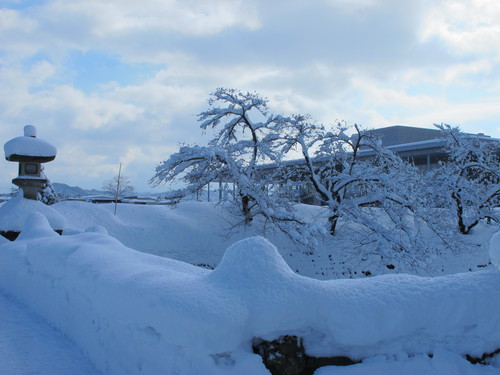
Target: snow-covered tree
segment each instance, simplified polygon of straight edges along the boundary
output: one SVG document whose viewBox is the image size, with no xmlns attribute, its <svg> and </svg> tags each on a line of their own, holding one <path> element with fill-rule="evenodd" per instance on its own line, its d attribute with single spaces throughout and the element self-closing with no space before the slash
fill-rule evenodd
<svg viewBox="0 0 500 375">
<path fill-rule="evenodd" d="M 42 191 L 40 191 L 37 195 L 38 200 L 47 205 L 51 205 L 57 202 L 58 198 L 58 195 L 50 180 L 47 178 L 44 172 L 44 168 L 42 165 L 41 170 L 41 177 L 46 179 L 47 182 L 46 182 L 44 187 Z"/>
<path fill-rule="evenodd" d="M 206 146 L 184 146 L 160 164 L 150 182 L 155 185 L 164 182 L 177 183 L 182 182 L 185 186 L 170 196 L 180 199 L 201 192 L 210 182 L 222 182 L 234 185 L 234 200 L 244 223 L 248 224 L 256 217 L 263 218 L 296 239 L 307 240 L 303 235 L 305 223 L 297 218 L 288 192 L 293 189 L 294 194 L 307 183 L 328 213 L 328 230 L 332 236 L 340 230 L 339 223 L 348 223 L 362 234 L 364 244 L 373 244 L 373 249 L 379 251 L 397 250 L 402 254 L 418 249 L 420 255 L 426 254 L 433 246 L 425 240 L 430 232 L 447 244 L 455 239 L 449 236 L 449 216 L 442 219 L 444 200 L 453 199 L 460 214 L 459 219 L 467 225 L 474 224 L 475 220 L 470 219 L 472 186 L 477 183 L 490 190 L 480 192 L 483 197 L 490 197 L 476 207 L 481 216 L 494 219 L 491 208 L 498 203 L 498 191 L 491 190 L 498 182 L 498 168 L 490 164 L 490 172 L 479 173 L 471 163 L 462 164 L 461 173 L 448 169 L 441 177 L 455 173 L 464 176 L 471 192 L 466 198 L 463 187 L 450 195 L 434 193 L 431 186 L 415 166 L 385 148 L 374 132 L 366 131 L 357 125 L 347 126 L 344 122 L 328 129 L 311 121 L 310 117 L 300 115 L 286 116 L 268 114 L 267 100 L 256 94 L 221 88 L 211 94 L 209 101 L 210 108 L 199 115 L 200 127 L 205 132 L 213 131 L 213 136 Z M 443 191 L 448 191 L 451 179 L 441 183 Z M 302 159 L 292 160 L 299 151 Z M 317 227 L 308 238 L 315 237 Z M 465 199 L 459 206 L 457 199 Z"/>
<path fill-rule="evenodd" d="M 244 180 L 255 182 L 255 173 L 258 163 L 276 161 L 278 156 L 270 146 L 269 137 L 272 133 L 269 126 L 273 118 L 268 116 L 267 100 L 254 93 L 243 93 L 233 89 L 218 88 L 209 100 L 210 109 L 201 113 L 199 119 L 201 128 L 205 130 L 210 128 L 215 130 L 215 137 L 209 142 L 209 146 L 224 149 L 228 160 L 233 161 L 228 166 L 227 173 L 236 185 L 241 199 L 241 210 L 247 222 L 252 220 L 252 213 L 251 206 L 257 195 L 260 195 L 259 190 L 264 191 L 266 185 L 261 183 L 257 189 L 248 189 Z"/>
<path fill-rule="evenodd" d="M 214 131 L 213 137 L 206 146 L 183 146 L 167 160 L 159 164 L 153 177 L 150 182 L 155 185 L 164 182 L 183 182 L 186 186 L 172 195 L 179 198 L 201 191 L 209 182 L 218 181 L 234 184 L 235 200 L 239 207 L 244 223 L 249 223 L 257 216 L 261 216 L 267 221 L 273 222 L 276 226 L 295 239 L 301 239 L 300 230 L 303 224 L 294 214 L 289 201 L 278 194 L 274 186 L 277 180 L 274 176 L 279 173 L 282 155 L 275 146 L 276 132 L 276 117 L 268 113 L 268 100 L 254 93 L 244 93 L 233 89 L 219 88 L 212 93 L 208 103 L 211 108 L 199 114 L 198 119 L 201 123 L 200 127 L 204 131 Z M 272 173 L 263 174 L 259 165 L 272 162 L 274 166 Z"/>
<path fill-rule="evenodd" d="M 58 196 L 58 195 L 52 184 L 48 179 L 45 187 L 39 195 L 38 199 L 42 202 L 47 205 L 51 205 L 57 202 Z"/>
<path fill-rule="evenodd" d="M 414 260 L 434 250 L 433 245 L 420 235 L 421 229 L 433 233 L 444 241 L 449 243 L 450 239 L 445 235 L 446 229 L 433 219 L 432 214 L 424 204 L 425 200 L 419 189 L 420 177 L 417 168 L 383 147 L 379 139 L 372 132 L 363 130 L 358 125 L 348 126 L 344 123 L 339 123 L 332 130 L 311 122 L 309 117 L 300 115 L 288 117 L 280 117 L 282 150 L 285 154 L 296 147 L 302 154 L 303 159 L 302 163 L 292 162 L 288 175 L 284 174 L 286 180 L 291 181 L 296 180 L 308 181 L 316 193 L 321 205 L 325 206 L 328 212 L 329 232 L 334 236 L 339 230 L 339 222 L 350 223 L 349 230 L 357 228 L 356 237 L 366 246 L 381 254 L 406 254 L 415 250 L 412 259 Z M 353 131 L 355 135 L 348 135 Z"/>
<path fill-rule="evenodd" d="M 460 233 L 467 234 L 484 218 L 499 223 L 500 217 L 494 208 L 500 206 L 500 151 L 499 142 L 495 140 L 489 140 L 484 137 L 463 133 L 459 128 L 444 124 L 436 125 L 447 139 L 446 151 L 448 155 L 446 160 L 441 162 L 438 168 L 432 171 L 429 180 L 429 184 L 434 192 L 431 202 L 434 206 L 451 207 Z"/>
<path fill-rule="evenodd" d="M 306 178 L 318 195 L 322 204 L 329 208 L 330 234 L 335 235 L 339 218 L 345 214 L 352 215 L 355 208 L 374 206 L 380 206 L 387 203 L 395 203 L 405 206 L 407 198 L 402 195 L 403 190 L 397 184 L 416 172 L 409 164 L 404 162 L 397 156 L 383 147 L 381 143 L 372 133 L 364 131 L 357 125 L 350 127 L 343 123 L 338 123 L 335 129 L 327 130 L 324 126 L 311 123 L 307 116 L 298 115 L 280 119 L 285 130 L 282 134 L 283 144 L 283 152 L 289 152 L 291 148 L 298 146 L 304 161 L 302 165 L 294 165 L 292 173 L 299 174 Z M 350 136 L 346 133 L 350 130 L 354 130 L 355 134 Z"/>
</svg>

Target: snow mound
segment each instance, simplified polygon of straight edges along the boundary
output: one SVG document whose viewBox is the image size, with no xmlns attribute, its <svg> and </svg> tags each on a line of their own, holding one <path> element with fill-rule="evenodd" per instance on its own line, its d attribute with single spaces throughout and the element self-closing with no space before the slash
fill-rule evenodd
<svg viewBox="0 0 500 375">
<path fill-rule="evenodd" d="M 495 264 L 500 270 L 500 231 L 495 234 L 494 234 L 490 240 L 490 244 L 489 251 L 490 257 L 494 265 Z"/>
<path fill-rule="evenodd" d="M 295 334 L 303 337 L 307 354 L 317 356 L 346 355 L 356 360 L 379 356 L 426 355 L 445 350 L 462 357 L 466 354 L 479 356 L 500 348 L 500 293 L 500 272 L 479 272 L 432 278 L 398 275 L 379 276 L 365 279 L 320 281 L 295 274 L 270 242 L 261 237 L 252 237 L 238 242 L 228 248 L 219 266 L 213 271 L 132 250 L 98 229 L 74 235 L 43 237 L 49 230 L 45 218 L 39 214 L 30 215 L 25 241 L 16 241 L 2 244 L 0 254 L 0 289 L 16 297 L 73 340 L 91 359 L 97 368 L 111 375 L 187 374 L 268 374 L 259 357 L 252 353 L 251 344 L 255 337 L 272 339 L 284 334 Z"/>
<path fill-rule="evenodd" d="M 264 278 L 269 278 L 268 282 L 273 282 L 277 278 L 289 277 L 294 274 L 290 268 L 279 253 L 276 247 L 266 239 L 260 236 L 256 236 L 250 238 L 238 241 L 227 249 L 223 256 L 222 260 L 213 273 L 212 279 L 221 279 L 235 283 L 248 283 L 253 281 L 258 282 L 262 282 Z"/>
<path fill-rule="evenodd" d="M 45 237 L 57 237 L 58 235 L 51 227 L 47 219 L 44 215 L 36 211 L 28 215 L 23 228 L 19 236 L 18 235 L 18 240 L 28 240 L 40 238 Z"/>
<path fill-rule="evenodd" d="M 21 194 L 17 194 L 16 196 L 0 206 L 0 231 L 9 231 L 20 232 L 23 228 L 28 217 L 34 212 L 41 213 L 48 221 L 52 229 L 57 230 L 63 230 L 66 224 L 66 219 L 58 212 L 53 208 L 38 201 L 26 199 Z"/>
</svg>

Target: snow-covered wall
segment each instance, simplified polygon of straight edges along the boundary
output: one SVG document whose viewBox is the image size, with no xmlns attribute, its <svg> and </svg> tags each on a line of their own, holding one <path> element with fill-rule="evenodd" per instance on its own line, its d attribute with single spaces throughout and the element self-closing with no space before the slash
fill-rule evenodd
<svg viewBox="0 0 500 375">
<path fill-rule="evenodd" d="M 227 250 L 219 266 L 213 272 L 183 263 L 134 251 L 97 228 L 85 233 L 65 236 L 55 235 L 42 214 L 33 214 L 18 240 L 0 245 L 0 289 L 17 297 L 71 338 L 86 352 L 97 367 L 111 374 L 268 374 L 258 357 L 250 352 L 252 337 L 273 338 L 286 333 L 304 336 L 307 351 L 312 355 L 347 355 L 357 359 L 379 354 L 428 353 L 443 349 L 462 354 L 480 355 L 500 348 L 500 272 L 492 271 L 431 278 L 403 275 L 374 277 L 365 279 L 320 281 L 296 275 L 287 265 L 272 244 L 258 236 L 236 243 Z"/>
</svg>

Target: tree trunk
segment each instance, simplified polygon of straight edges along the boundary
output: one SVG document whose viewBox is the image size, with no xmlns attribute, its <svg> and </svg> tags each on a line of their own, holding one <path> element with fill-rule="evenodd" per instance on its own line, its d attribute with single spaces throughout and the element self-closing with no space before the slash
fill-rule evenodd
<svg viewBox="0 0 500 375">
<path fill-rule="evenodd" d="M 328 220 L 330 223 L 330 235 L 334 236 L 336 231 L 336 227 L 339 219 L 339 217 L 336 213 L 335 215 L 329 217 Z"/>
<path fill-rule="evenodd" d="M 453 193 L 451 197 L 455 200 L 457 213 L 457 222 L 460 233 L 465 235 L 469 234 L 471 229 L 476 225 L 477 225 L 479 221 L 477 220 L 471 224 L 470 225 L 466 225 L 464 221 L 463 214 L 464 216 L 462 201 L 460 195 L 457 193 Z"/>
<path fill-rule="evenodd" d="M 241 197 L 242 209 L 242 213 L 245 219 L 245 223 L 247 224 L 251 222 L 253 218 L 251 217 L 250 212 L 250 203 L 251 197 L 247 195 L 242 195 Z"/>
<path fill-rule="evenodd" d="M 336 232 L 336 229 L 340 216 L 338 208 L 342 200 L 341 196 L 338 192 L 334 192 L 333 191 L 332 196 L 335 200 L 337 204 L 336 206 L 331 207 L 331 214 L 329 218 L 328 219 L 330 223 L 330 235 L 334 236 Z"/>
</svg>

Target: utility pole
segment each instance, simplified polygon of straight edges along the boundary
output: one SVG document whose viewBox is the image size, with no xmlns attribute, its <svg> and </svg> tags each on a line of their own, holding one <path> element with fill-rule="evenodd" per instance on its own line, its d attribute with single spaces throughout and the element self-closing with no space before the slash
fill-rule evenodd
<svg viewBox="0 0 500 375">
<path fill-rule="evenodd" d="M 122 164 L 121 162 L 119 166 L 119 170 L 118 177 L 116 186 L 115 203 L 114 210 L 114 214 L 116 217 L 117 205 L 117 204 L 119 192 L 121 177 L 121 170 Z"/>
</svg>

